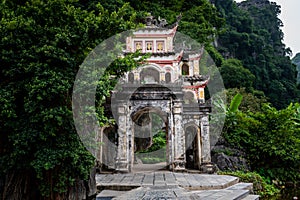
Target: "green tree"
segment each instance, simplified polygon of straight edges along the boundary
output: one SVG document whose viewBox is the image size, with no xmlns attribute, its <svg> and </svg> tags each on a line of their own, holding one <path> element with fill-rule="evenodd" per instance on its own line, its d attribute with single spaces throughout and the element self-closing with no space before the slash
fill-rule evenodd
<svg viewBox="0 0 300 200">
<path fill-rule="evenodd" d="M 264 94 L 260 91 L 256 91 L 256 90 L 249 92 L 246 91 L 245 88 L 239 88 L 241 89 L 235 88 L 230 88 L 226 90 L 227 103 L 231 102 L 234 96 L 239 93 L 240 94 L 243 96 L 243 99 L 240 105 L 239 106 L 239 110 L 245 112 L 251 111 L 252 112 L 257 112 L 261 111 L 262 105 L 265 103 L 267 103 L 267 99 Z"/>
<path fill-rule="evenodd" d="M 300 178 L 298 173 L 300 165 L 300 138 L 299 134 L 300 130 L 297 122 L 299 114 L 299 104 L 292 104 L 285 109 L 279 110 L 267 104 L 265 104 L 260 112 L 244 112 L 228 113 L 223 131 L 223 136 L 229 144 L 236 148 L 239 148 L 246 152 L 251 165 L 252 169 L 256 171 L 268 179 L 270 184 L 274 180 L 286 182 L 287 181 L 297 182 Z"/>
<path fill-rule="evenodd" d="M 1 199 L 68 199 L 85 186 L 81 180 L 87 180 L 91 168 L 94 164 L 94 159 L 81 143 L 74 126 L 72 114 L 72 89 L 76 74 L 82 61 L 92 49 L 103 40 L 117 33 L 136 27 L 135 12 L 127 3 L 111 14 L 99 4 L 94 7 L 88 7 L 83 1 L 61 0 L 44 1 L 40 0 L 33 0 L 24 2 L 12 1 L 1 1 L 0 10 L 0 30 L 1 40 L 0 45 L 1 51 L 0 98 L 0 177 L 2 183 L 0 189 Z M 123 66 L 132 66 L 137 64 L 132 56 L 113 63 L 114 67 L 109 73 L 119 76 L 128 69 Z M 104 95 L 111 87 L 112 83 L 105 79 L 100 84 L 104 92 L 98 96 Z M 98 109 L 100 118 L 105 118 Z M 71 188 L 76 183 L 77 187 Z"/>
<path fill-rule="evenodd" d="M 246 88 L 247 91 L 250 91 L 252 89 L 252 85 L 254 81 L 255 77 L 248 69 L 244 68 L 242 64 L 239 60 L 235 59 L 229 59 L 224 61 L 220 69 L 221 74 L 226 88 Z"/>
<path fill-rule="evenodd" d="M 254 89 L 263 91 L 273 105 L 277 108 L 283 108 L 289 105 L 290 102 L 297 102 L 299 99 L 299 92 L 296 85 L 296 68 L 293 66 L 289 57 L 291 52 L 289 48 L 286 48 L 283 42 L 283 33 L 281 29 L 283 24 L 278 17 L 280 13 L 280 6 L 273 2 L 265 1 L 258 5 L 255 0 L 248 0 L 241 3 L 237 3 L 230 0 L 214 0 L 217 9 L 226 20 L 225 30 L 218 38 L 218 49 L 225 58 L 235 58 L 241 60 L 244 67 L 248 69 L 255 76 L 255 80 L 253 84 Z"/>
</svg>

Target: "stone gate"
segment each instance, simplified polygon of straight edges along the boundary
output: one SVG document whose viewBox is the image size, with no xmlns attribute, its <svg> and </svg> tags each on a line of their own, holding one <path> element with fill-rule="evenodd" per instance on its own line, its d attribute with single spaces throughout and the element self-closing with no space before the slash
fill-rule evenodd
<svg viewBox="0 0 300 200">
<path fill-rule="evenodd" d="M 200 74 L 199 64 L 204 49 L 193 51 L 187 48 L 183 48 L 177 52 L 174 48 L 173 43 L 177 28 L 178 23 L 173 24 L 169 28 L 165 28 L 166 22 L 165 20 L 156 21 L 153 17 L 148 17 L 146 21 L 146 28 L 135 31 L 132 36 L 127 37 L 125 54 L 139 50 L 142 53 L 150 53 L 150 57 L 145 64 L 138 68 L 127 73 L 120 82 L 118 90 L 112 92 L 112 99 L 114 99 L 113 106 L 108 106 L 115 115 L 115 119 L 118 125 L 112 140 L 116 144 L 116 148 L 108 152 L 104 147 L 100 148 L 100 162 L 104 162 L 103 159 L 107 159 L 104 163 L 111 163 L 109 167 L 124 172 L 131 172 L 135 158 L 136 142 L 135 137 L 138 133 L 138 129 L 142 128 L 149 120 L 149 113 L 154 113 L 162 119 L 163 123 L 163 129 L 166 133 L 166 161 L 167 165 L 170 170 L 185 170 L 186 168 L 201 169 L 211 163 L 210 150 L 209 127 L 209 114 L 211 109 L 210 104 L 205 101 L 204 89 L 208 82 L 209 77 Z M 101 139 L 101 135 L 105 134 L 105 128 L 100 135 L 100 142 L 106 143 Z M 109 158 L 112 162 L 108 162 Z"/>
</svg>

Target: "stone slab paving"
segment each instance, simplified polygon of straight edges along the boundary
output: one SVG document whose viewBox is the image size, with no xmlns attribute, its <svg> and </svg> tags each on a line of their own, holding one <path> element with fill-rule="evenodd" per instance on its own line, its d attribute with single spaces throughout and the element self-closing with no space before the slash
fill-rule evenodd
<svg viewBox="0 0 300 200">
<path fill-rule="evenodd" d="M 196 174 L 181 173 L 169 172 L 151 172 L 149 173 L 122 174 L 97 174 L 96 177 L 97 186 L 102 188 L 111 187 L 119 188 L 131 186 L 132 188 L 136 187 L 145 186 L 179 186 L 191 190 L 221 189 L 226 188 L 235 184 L 238 182 L 238 178 L 236 177 L 224 175 L 218 175 Z"/>
<path fill-rule="evenodd" d="M 252 189 L 252 183 L 238 183 L 239 179 L 236 177 L 224 175 L 193 174 L 187 173 L 178 173 L 166 171 L 158 171 L 158 172 L 124 174 L 97 174 L 96 176 L 97 188 L 102 192 L 97 195 L 97 200 L 105 200 L 109 199 L 124 200 L 128 199 L 133 200 L 135 199 L 140 200 L 179 200 L 192 199 L 196 200 L 200 199 L 211 200 L 256 200 L 260 198 L 255 195 L 248 195 Z M 114 190 L 118 192 L 110 191 Z"/>
</svg>

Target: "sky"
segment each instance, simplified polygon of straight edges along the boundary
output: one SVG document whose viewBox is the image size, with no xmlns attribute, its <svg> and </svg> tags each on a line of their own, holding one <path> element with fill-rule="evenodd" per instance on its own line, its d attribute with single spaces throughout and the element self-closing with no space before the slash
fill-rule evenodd
<svg viewBox="0 0 300 200">
<path fill-rule="evenodd" d="M 293 53 L 293 57 L 296 53 L 300 53 L 300 0 L 269 0 L 281 6 L 281 13 L 279 17 L 283 23 L 282 31 L 284 32 L 284 42 L 287 48 L 289 46 Z M 236 2 L 240 2 L 244 0 L 236 0 Z"/>
</svg>

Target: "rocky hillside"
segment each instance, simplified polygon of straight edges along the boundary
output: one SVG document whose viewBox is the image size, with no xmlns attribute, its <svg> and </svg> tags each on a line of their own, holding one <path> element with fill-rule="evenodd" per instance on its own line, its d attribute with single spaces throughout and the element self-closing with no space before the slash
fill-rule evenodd
<svg viewBox="0 0 300 200">
<path fill-rule="evenodd" d="M 292 61 L 297 67 L 297 73 L 298 71 L 297 76 L 297 83 L 300 84 L 300 53 L 295 54 L 297 55 L 292 59 Z"/>
</svg>

